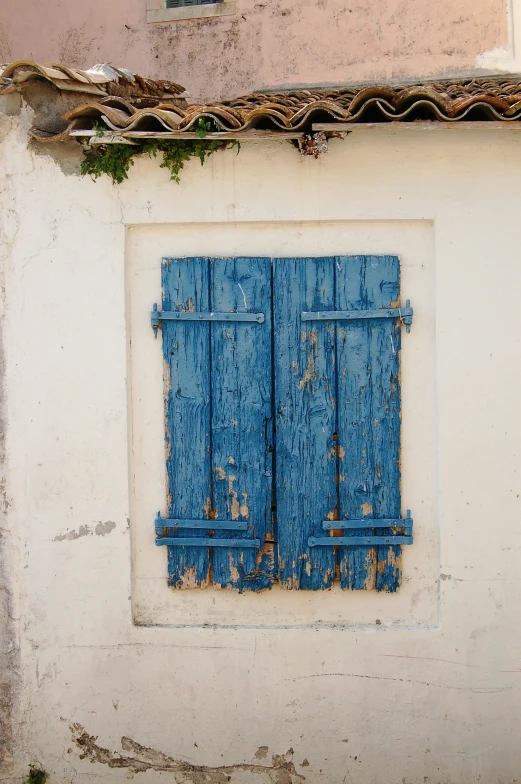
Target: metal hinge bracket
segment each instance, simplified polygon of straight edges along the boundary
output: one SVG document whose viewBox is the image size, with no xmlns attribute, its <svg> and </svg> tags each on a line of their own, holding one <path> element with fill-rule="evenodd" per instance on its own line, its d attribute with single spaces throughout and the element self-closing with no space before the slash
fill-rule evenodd
<svg viewBox="0 0 521 784">
<path fill-rule="evenodd" d="M 256 539 L 227 539 L 187 537 L 177 538 L 164 537 L 156 539 L 156 545 L 160 546 L 164 545 L 169 546 L 185 546 L 213 548 L 216 547 L 237 548 L 241 549 L 250 548 L 260 548 L 260 540 Z"/>
<path fill-rule="evenodd" d="M 240 539 L 226 538 L 218 539 L 210 536 L 200 537 L 181 537 L 163 536 L 168 530 L 191 529 L 200 529 L 207 532 L 212 531 L 246 531 L 249 525 L 248 521 L 227 521 L 162 518 L 158 511 L 155 521 L 155 530 L 158 535 L 155 545 L 164 546 L 228 547 L 233 548 L 260 548 L 260 541 L 256 539 Z"/>
<path fill-rule="evenodd" d="M 386 309 L 333 311 L 302 312 L 301 317 L 303 321 L 319 321 L 328 320 L 347 321 L 364 319 L 393 318 L 401 319 L 406 328 L 408 334 L 411 327 L 413 315 L 413 309 L 410 305 L 410 300 L 406 300 L 406 306 L 403 308 L 390 308 Z"/>
<path fill-rule="evenodd" d="M 198 322 L 202 321 L 225 322 L 250 322 L 263 323 L 265 318 L 263 313 L 241 313 L 201 312 L 179 311 L 159 311 L 156 302 L 151 313 L 151 324 L 156 339 L 160 322 L 165 320 L 176 321 L 191 321 Z"/>
<path fill-rule="evenodd" d="M 361 535 L 351 536 L 340 536 L 308 537 L 308 543 L 309 547 L 320 546 L 367 546 L 390 545 L 409 545 L 413 543 L 412 528 L 414 523 L 409 509 L 405 518 L 387 518 L 377 519 L 371 518 L 353 519 L 332 521 L 328 520 L 322 522 L 322 527 L 326 530 L 364 529 L 395 528 L 403 529 L 403 534 L 394 534 L 383 536 L 365 536 Z"/>
<path fill-rule="evenodd" d="M 161 535 L 164 529 L 190 529 L 213 530 L 233 530 L 246 531 L 248 528 L 248 521 L 223 521 L 203 519 L 204 520 L 184 519 L 162 518 L 158 511 L 155 521 L 155 532 Z"/>
</svg>

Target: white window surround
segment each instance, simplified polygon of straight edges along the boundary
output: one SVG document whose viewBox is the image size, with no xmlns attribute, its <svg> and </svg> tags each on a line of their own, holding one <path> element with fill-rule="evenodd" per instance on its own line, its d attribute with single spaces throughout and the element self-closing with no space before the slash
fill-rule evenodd
<svg viewBox="0 0 521 784">
<path fill-rule="evenodd" d="M 487 71 L 497 71 L 518 74 L 521 70 L 521 0 L 507 0 L 506 4 L 508 28 L 508 40 L 507 45 L 478 55 L 475 62 L 475 67 Z"/>
<path fill-rule="evenodd" d="M 164 0 L 147 0 L 147 11 L 146 15 L 147 23 L 157 23 L 198 18 L 216 18 L 235 14 L 237 10 L 237 0 L 224 0 L 224 2 L 205 5 L 181 7 L 177 8 L 165 8 L 165 4 Z"/>
<path fill-rule="evenodd" d="M 127 330 L 131 459 L 132 583 L 132 611 L 135 626 L 224 626 L 278 628 L 367 627 L 379 619 L 381 628 L 420 627 L 431 630 L 439 625 L 436 450 L 437 439 L 436 370 L 434 222 L 427 220 L 348 220 L 343 205 L 340 220 L 293 220 L 289 213 L 294 203 L 284 194 L 259 199 L 255 165 L 261 165 L 266 146 L 240 154 L 252 157 L 246 176 L 252 190 L 240 193 L 247 210 L 246 220 L 227 221 L 212 204 L 210 221 L 200 212 L 193 214 L 194 195 L 199 187 L 211 188 L 210 168 L 194 172 L 205 179 L 194 180 L 186 187 L 185 213 L 179 201 L 174 224 L 167 209 L 145 225 L 137 212 L 126 224 Z M 324 593 L 286 590 L 277 585 L 261 593 L 206 590 L 173 591 L 167 584 L 166 552 L 155 544 L 151 528 L 158 509 L 166 509 L 167 496 L 164 443 L 163 358 L 161 340 L 154 341 L 149 316 L 152 303 L 161 301 L 160 259 L 169 255 L 271 255 L 317 256 L 328 253 L 386 253 L 390 247 L 402 261 L 402 291 L 407 291 L 420 318 L 402 346 L 402 450 L 402 494 L 413 508 L 421 509 L 414 546 L 403 553 L 404 582 L 399 592 L 391 596 L 371 591 L 342 592 L 338 586 Z M 219 180 L 233 194 L 233 159 L 223 160 L 225 166 Z M 273 167 L 291 166 L 292 157 L 274 148 Z M 309 187 L 313 193 L 320 176 L 315 168 Z M 152 169 L 155 182 L 144 187 L 156 188 L 162 171 Z M 349 157 L 350 151 L 344 146 L 337 154 Z M 337 199 L 330 190 L 328 198 Z M 278 218 L 272 218 L 274 207 Z"/>
</svg>

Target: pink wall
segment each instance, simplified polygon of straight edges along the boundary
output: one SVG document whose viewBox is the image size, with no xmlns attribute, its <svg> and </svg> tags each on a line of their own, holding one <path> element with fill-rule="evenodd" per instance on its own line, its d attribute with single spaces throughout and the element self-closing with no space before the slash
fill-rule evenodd
<svg viewBox="0 0 521 784">
<path fill-rule="evenodd" d="M 0 0 L 0 63 L 25 58 L 84 67 L 103 61 L 130 68 L 148 77 L 168 77 L 185 85 L 194 97 L 207 98 L 230 97 L 262 87 L 305 84 L 342 83 L 364 80 L 458 74 L 473 68 L 476 55 L 507 44 L 506 0 L 345 0 L 239 0 L 236 16 L 155 24 L 146 24 L 146 0 L 39 0 Z"/>
</svg>

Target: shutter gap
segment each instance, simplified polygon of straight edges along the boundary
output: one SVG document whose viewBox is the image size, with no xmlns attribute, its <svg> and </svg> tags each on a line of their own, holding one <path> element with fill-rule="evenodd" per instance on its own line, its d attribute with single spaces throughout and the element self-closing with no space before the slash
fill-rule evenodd
<svg viewBox="0 0 521 784">
<path fill-rule="evenodd" d="M 275 372 L 275 313 L 274 290 L 274 268 L 273 259 L 270 259 L 270 290 L 271 324 L 270 348 L 271 370 L 270 368 L 271 386 L 271 473 L 272 477 L 271 486 L 271 536 L 276 544 L 278 537 L 277 501 L 276 482 L 276 452 L 277 448 L 276 421 Z M 275 570 L 278 579 L 278 566 Z"/>
<path fill-rule="evenodd" d="M 336 503 L 333 513 L 336 520 L 340 519 L 340 473 L 339 438 L 338 434 L 339 422 L 338 408 L 339 392 L 338 344 L 338 325 L 334 324 L 333 329 L 334 351 L 333 355 L 334 361 L 334 374 L 333 372 L 334 384 L 335 418 L 335 431 L 332 438 L 335 449 L 335 483 Z M 333 264 L 333 299 L 336 308 L 337 294 L 337 261 L 334 257 Z M 339 548 L 334 547 L 335 559 L 335 582 L 340 580 L 340 556 Z M 338 533 L 338 529 L 331 529 L 335 531 L 332 536 L 342 535 L 342 532 Z"/>
<path fill-rule="evenodd" d="M 210 474 L 209 478 L 210 508 L 208 512 L 208 520 L 216 519 L 217 513 L 214 507 L 214 491 L 213 448 L 213 381 L 212 332 L 213 324 L 209 321 L 208 343 L 209 341 L 209 411 L 209 458 Z M 208 303 L 209 311 L 212 312 L 211 290 L 212 286 L 213 266 L 208 258 L 207 260 L 208 268 L 207 282 L 208 288 Z M 213 573 L 213 557 L 211 549 L 209 555 L 208 586 L 214 586 Z M 211 539 L 214 535 L 214 530 L 210 529 L 207 534 Z"/>
</svg>

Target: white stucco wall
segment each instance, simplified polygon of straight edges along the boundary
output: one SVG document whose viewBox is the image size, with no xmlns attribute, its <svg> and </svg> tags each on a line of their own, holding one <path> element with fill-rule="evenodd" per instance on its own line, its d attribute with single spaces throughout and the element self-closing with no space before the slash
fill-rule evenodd
<svg viewBox="0 0 521 784">
<path fill-rule="evenodd" d="M 154 161 L 137 161 L 123 187 L 77 177 L 70 157 L 61 165 L 26 145 L 28 111 L 17 117 L 2 118 L 3 349 L 5 354 L 6 466 L 5 569 L 10 580 L 22 685 L 15 694 L 15 767 L 5 775 L 18 781 L 28 762 L 40 762 L 51 774 L 50 783 L 120 781 L 136 775 L 143 782 L 251 782 L 349 784 L 512 782 L 519 776 L 521 685 L 519 450 L 521 431 L 519 346 L 521 331 L 519 241 L 521 132 L 421 132 L 388 131 L 332 141 L 329 153 L 318 161 L 302 158 L 288 144 L 246 143 L 240 154 L 221 153 L 202 169 L 197 162 L 186 167 L 180 187 Z M 159 294 L 160 256 L 193 253 L 324 254 L 374 251 L 401 255 L 403 269 L 402 293 L 416 308 L 413 329 L 403 342 L 403 502 L 415 513 L 416 543 L 404 553 L 404 585 L 399 595 L 282 592 L 241 597 L 229 592 L 171 592 L 165 587 L 166 552 L 154 546 L 152 517 L 164 501 L 160 342 L 154 343 L 147 313 Z"/>
</svg>

